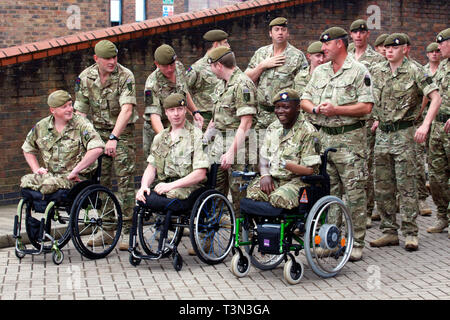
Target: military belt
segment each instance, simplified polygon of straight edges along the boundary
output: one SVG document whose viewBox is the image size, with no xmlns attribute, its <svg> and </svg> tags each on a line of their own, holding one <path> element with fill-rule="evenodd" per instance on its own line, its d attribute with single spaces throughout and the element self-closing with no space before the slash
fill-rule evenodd
<svg viewBox="0 0 450 320">
<path fill-rule="evenodd" d="M 435 119 L 440 122 L 444 123 L 448 122 L 447 121 L 450 117 L 450 115 L 446 114 L 438 113 Z"/>
<path fill-rule="evenodd" d="M 259 105 L 259 107 L 267 112 L 274 112 L 275 108 L 274 106 Z"/>
<path fill-rule="evenodd" d="M 359 121 L 355 123 L 350 125 L 346 125 L 338 127 L 328 127 L 322 126 L 321 128 L 323 131 L 324 132 L 330 135 L 337 135 L 341 134 L 354 130 L 361 128 L 365 126 L 365 121 Z"/>
<path fill-rule="evenodd" d="M 405 129 L 410 127 L 414 125 L 414 122 L 412 121 L 396 121 L 398 122 L 390 123 L 386 123 L 380 122 L 378 128 L 380 128 L 380 130 L 386 133 L 395 132 L 399 130 Z"/>
</svg>

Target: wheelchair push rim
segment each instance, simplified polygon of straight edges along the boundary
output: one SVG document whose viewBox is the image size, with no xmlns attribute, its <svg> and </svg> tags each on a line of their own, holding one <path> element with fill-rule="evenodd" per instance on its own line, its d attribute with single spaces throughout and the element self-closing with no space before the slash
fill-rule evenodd
<svg viewBox="0 0 450 320">
<path fill-rule="evenodd" d="M 234 243 L 235 227 L 235 215 L 231 204 L 227 198 L 222 194 L 214 190 L 207 191 L 198 198 L 191 213 L 190 222 L 190 236 L 192 245 L 198 257 L 204 262 L 208 264 L 216 264 L 222 262 L 227 256 L 231 250 Z"/>
<path fill-rule="evenodd" d="M 351 217 L 349 211 L 341 199 L 333 196 L 325 196 L 318 200 L 309 213 L 306 224 L 305 241 L 305 254 L 308 262 L 315 273 L 320 276 L 326 278 L 334 276 L 342 269 L 349 259 L 353 246 L 353 227 Z"/>
</svg>

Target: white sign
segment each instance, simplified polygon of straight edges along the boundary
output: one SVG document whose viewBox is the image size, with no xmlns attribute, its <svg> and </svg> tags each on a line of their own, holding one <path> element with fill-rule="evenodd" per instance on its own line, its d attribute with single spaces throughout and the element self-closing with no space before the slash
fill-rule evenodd
<svg viewBox="0 0 450 320">
<path fill-rule="evenodd" d="M 170 5 L 163 5 L 163 17 L 169 16 L 173 16 L 174 12 L 174 6 Z"/>
</svg>

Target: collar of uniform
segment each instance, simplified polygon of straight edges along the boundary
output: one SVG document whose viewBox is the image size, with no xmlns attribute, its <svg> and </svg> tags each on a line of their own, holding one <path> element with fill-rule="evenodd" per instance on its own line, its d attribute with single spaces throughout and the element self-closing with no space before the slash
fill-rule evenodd
<svg viewBox="0 0 450 320">
<path fill-rule="evenodd" d="M 170 133 L 172 128 L 171 124 L 169 124 L 167 128 L 164 129 L 163 133 L 165 142 L 172 146 L 176 144 L 180 141 L 184 139 L 185 136 L 186 138 L 189 134 L 184 133 L 179 134 L 176 140 L 174 141 L 172 141 Z M 183 130 L 190 132 L 194 130 L 194 127 L 186 118 Z"/>
<path fill-rule="evenodd" d="M 180 66 L 181 62 L 177 61 L 175 61 L 175 66 L 176 82 L 178 82 L 178 78 L 179 80 L 182 75 L 182 71 L 180 70 L 185 69 Z M 157 80 L 164 81 L 168 83 L 171 83 L 169 79 L 161 72 L 159 68 L 157 68 L 156 71 L 156 76 Z"/>
<path fill-rule="evenodd" d="M 404 58 L 401 65 L 397 68 L 396 73 L 404 73 L 408 72 L 408 65 L 411 63 L 413 63 L 406 58 L 405 56 Z"/>
<path fill-rule="evenodd" d="M 92 79 L 94 80 L 100 77 L 99 75 L 99 71 L 97 63 L 95 63 L 90 70 L 87 76 Z M 120 65 L 121 64 L 117 63 L 116 67 L 112 73 L 111 74 L 111 75 L 115 75 L 118 74 Z"/>
<path fill-rule="evenodd" d="M 283 135 L 284 130 L 285 130 L 283 126 L 279 122 L 280 126 L 279 128 L 280 138 L 280 142 L 287 140 L 292 137 L 293 134 L 299 130 L 303 124 L 304 118 L 301 117 L 301 113 L 299 113 L 299 115 L 293 126 L 289 129 L 289 132 L 285 135 Z"/>
<path fill-rule="evenodd" d="M 344 70 L 352 68 L 354 62 L 356 62 L 357 61 L 353 59 L 350 54 L 348 54 L 341 68 L 335 73 L 333 69 L 332 62 L 330 61 L 326 63 L 321 65 L 326 71 L 330 76 L 332 78 L 337 76 L 341 74 Z"/>
<path fill-rule="evenodd" d="M 231 75 L 229 80 L 226 85 L 228 87 L 234 85 L 234 83 L 237 78 L 238 74 L 240 70 L 241 69 L 237 66 L 236 66 L 232 74 Z"/>
<path fill-rule="evenodd" d="M 284 49 L 282 53 L 286 55 L 285 53 L 291 50 L 293 46 L 292 46 L 288 41 L 285 49 Z M 268 46 L 269 50 L 270 56 L 273 56 L 274 50 L 274 45 L 272 44 Z"/>
</svg>

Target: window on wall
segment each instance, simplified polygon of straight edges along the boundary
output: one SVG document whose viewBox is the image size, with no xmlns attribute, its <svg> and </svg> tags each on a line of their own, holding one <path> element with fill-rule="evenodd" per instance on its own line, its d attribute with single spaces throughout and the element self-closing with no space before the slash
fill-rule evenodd
<svg viewBox="0 0 450 320">
<path fill-rule="evenodd" d="M 135 6 L 136 10 L 136 20 L 137 22 L 141 21 L 146 20 L 146 0 L 136 0 Z"/>
<path fill-rule="evenodd" d="M 122 0 L 110 0 L 110 14 L 111 26 L 114 26 L 122 24 Z"/>
</svg>

